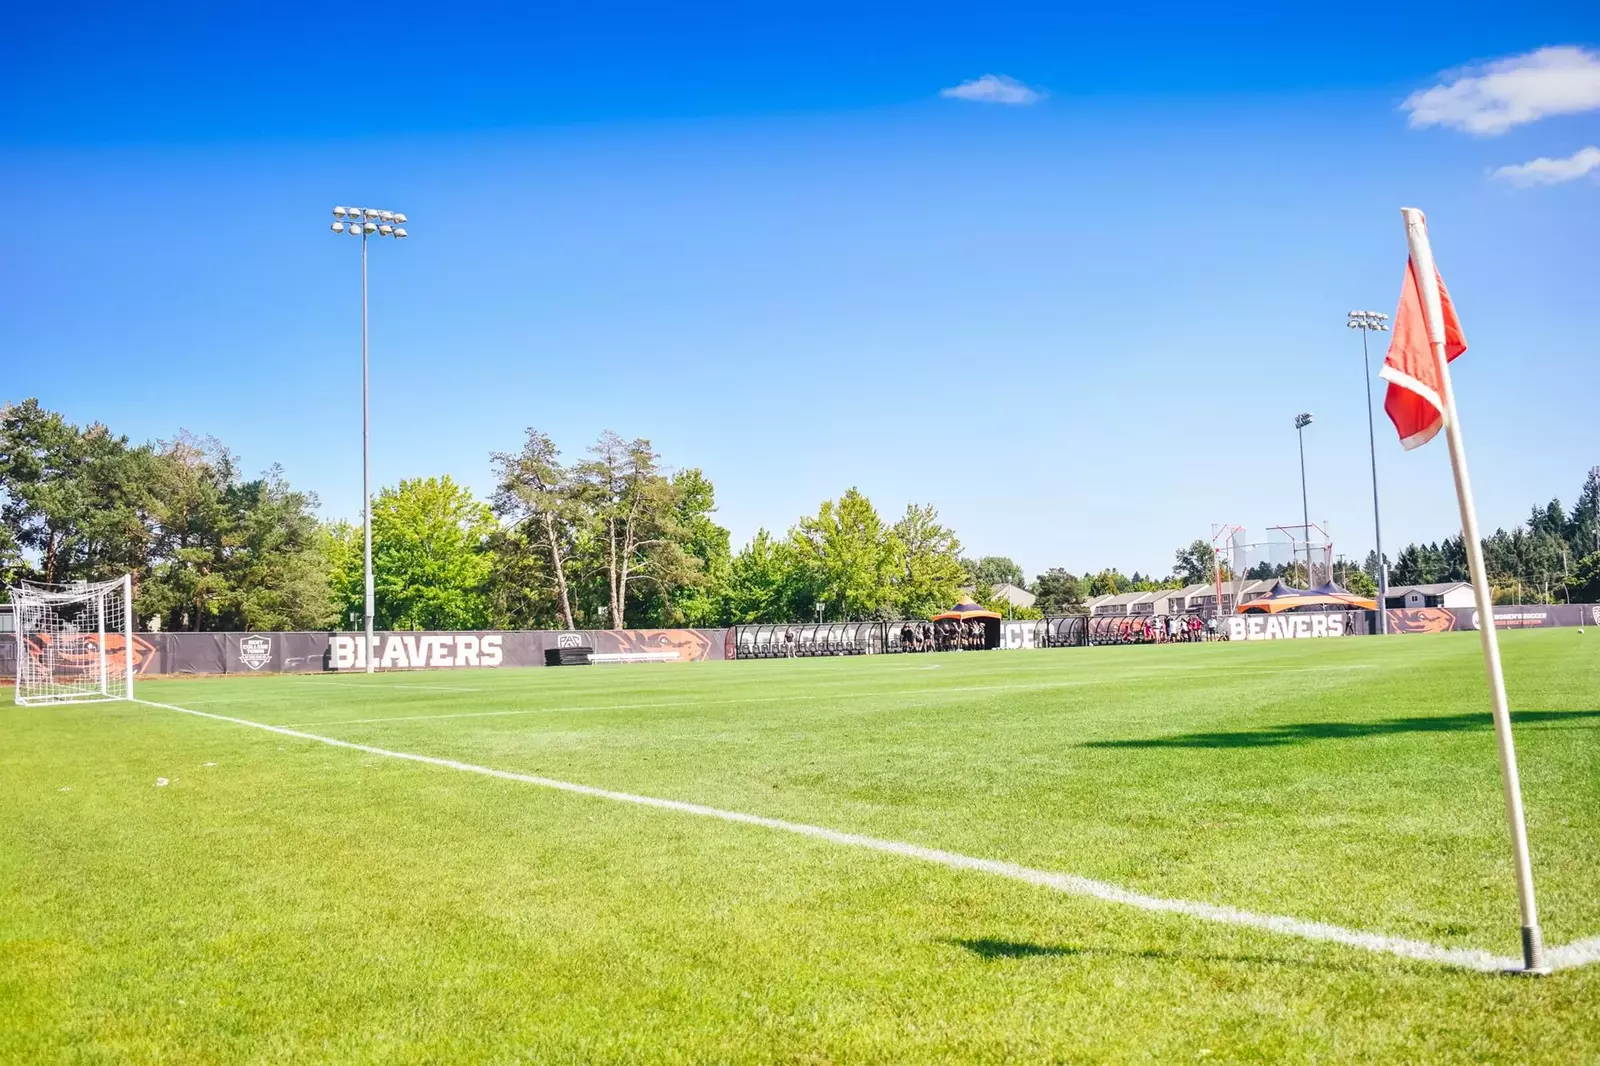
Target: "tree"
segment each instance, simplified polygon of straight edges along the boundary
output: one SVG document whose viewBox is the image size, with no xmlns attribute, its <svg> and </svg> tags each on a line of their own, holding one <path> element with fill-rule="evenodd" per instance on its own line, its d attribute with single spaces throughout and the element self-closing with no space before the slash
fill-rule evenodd
<svg viewBox="0 0 1600 1066">
<path fill-rule="evenodd" d="M 1358 567 L 1349 560 L 1341 557 L 1334 563 L 1333 576 L 1335 583 L 1360 596 L 1375 597 L 1377 593 L 1376 583 L 1364 568 Z"/>
<path fill-rule="evenodd" d="M 896 543 L 899 572 L 894 583 L 893 605 L 901 618 L 923 618 L 949 607 L 954 601 L 966 573 L 959 560 L 960 544 L 953 532 L 939 523 L 937 511 L 933 507 L 910 504 L 902 517 L 892 528 L 891 535 Z"/>
<path fill-rule="evenodd" d="M 1361 569 L 1373 583 L 1375 588 L 1378 581 L 1380 572 L 1378 554 L 1375 550 L 1369 550 L 1362 564 Z M 1383 563 L 1386 569 L 1392 573 L 1394 562 L 1384 555 Z"/>
<path fill-rule="evenodd" d="M 1032 589 L 1037 598 L 1035 604 L 1044 614 L 1055 615 L 1085 614 L 1083 589 L 1081 579 L 1062 568 L 1051 568 L 1035 579 Z"/>
<path fill-rule="evenodd" d="M 1089 579 L 1089 592 L 1091 596 L 1116 595 L 1129 583 L 1127 578 L 1115 569 L 1099 571 Z"/>
<path fill-rule="evenodd" d="M 375 626 L 380 629 L 476 629 L 488 625 L 491 603 L 487 587 L 491 571 L 490 540 L 496 529 L 490 508 L 447 476 L 402 480 L 397 488 L 383 488 L 373 505 L 372 518 L 375 589 Z M 343 608 L 360 614 L 363 600 L 361 553 L 359 548 L 336 553 L 344 566 L 336 579 Z M 360 531 L 350 527 L 348 536 L 359 544 Z"/>
<path fill-rule="evenodd" d="M 1216 554 L 1212 545 L 1202 539 L 1196 539 L 1188 546 L 1177 551 L 1175 557 L 1173 576 L 1185 585 L 1213 581 Z"/>
<path fill-rule="evenodd" d="M 527 528 L 520 538 L 500 538 L 495 551 L 502 561 L 496 572 L 508 577 L 515 568 L 523 581 L 539 570 L 518 566 L 509 553 L 520 543 L 527 546 L 538 545 L 553 579 L 555 598 L 567 629 L 576 628 L 567 581 L 568 556 L 572 545 L 576 491 L 550 437 L 529 426 L 520 453 L 492 453 L 491 458 L 498 484 L 492 501 L 495 514 Z M 518 614 L 529 614 L 531 589 L 524 585 Z"/>
<path fill-rule="evenodd" d="M 1569 602 L 1587 603 L 1600 603 L 1600 551 L 1596 551 L 1577 561 L 1572 567 L 1572 571 L 1565 584 L 1566 593 Z"/>
<path fill-rule="evenodd" d="M 233 519 L 225 500 L 229 488 L 237 479 L 235 458 L 217 439 L 181 432 L 174 440 L 157 443 L 157 482 L 151 514 L 153 530 L 145 579 L 139 583 L 135 612 L 144 617 L 160 617 L 164 630 L 205 630 L 225 628 L 221 619 L 232 589 L 223 565 L 229 543 L 234 539 Z"/>
<path fill-rule="evenodd" d="M 726 593 L 727 613 L 732 624 L 793 621 L 799 619 L 800 601 L 810 593 L 803 585 L 803 578 L 790 544 L 783 539 L 774 540 L 766 529 L 760 529 L 750 543 L 732 558 Z"/>
<path fill-rule="evenodd" d="M 315 494 L 293 490 L 276 464 L 258 479 L 228 486 L 223 503 L 230 513 L 232 536 L 221 564 L 229 585 L 221 617 L 225 628 L 245 630 L 302 630 L 326 628 L 334 618 L 335 610 L 321 526 L 314 514 L 317 503 Z"/>
<path fill-rule="evenodd" d="M 817 599 L 835 620 L 856 620 L 875 617 L 892 606 L 894 593 L 891 582 L 898 570 L 897 545 L 869 500 L 853 487 L 836 501 L 824 501 L 816 516 L 803 518 L 790 535 L 798 563 L 806 572 Z"/>
<path fill-rule="evenodd" d="M 693 468 L 675 472 L 670 479 L 674 502 L 673 521 L 663 528 L 681 555 L 673 567 L 660 567 L 648 586 L 649 597 L 640 596 L 640 613 L 647 621 L 662 625 L 707 626 L 726 624 L 726 589 L 731 567 L 730 533 L 711 518 L 716 509 L 714 486 L 701 470 Z"/>
<path fill-rule="evenodd" d="M 682 583 L 692 579 L 695 563 L 676 541 L 676 488 L 660 471 L 659 458 L 646 438 L 627 441 L 607 430 L 590 450 L 590 458 L 575 467 L 576 494 L 587 510 L 592 527 L 594 547 L 598 549 L 597 571 L 604 576 L 609 625 L 625 629 L 630 587 L 633 582 Z"/>
<path fill-rule="evenodd" d="M 0 594 L 7 587 L 14 584 L 21 577 L 25 564 L 21 550 L 10 528 L 0 523 Z"/>
<path fill-rule="evenodd" d="M 147 560 L 136 594 L 136 613 L 145 618 L 158 617 L 168 630 L 267 630 L 323 628 L 333 620 L 335 608 L 330 585 L 326 537 L 315 514 L 316 496 L 292 489 L 279 466 L 270 468 L 262 477 L 248 481 L 240 479 L 237 460 L 219 441 L 183 432 L 172 441 L 159 442 L 153 453 L 153 495 L 149 513 L 151 532 Z"/>
<path fill-rule="evenodd" d="M 16 574 L 50 582 L 106 579 L 143 568 L 150 539 L 148 511 L 152 501 L 153 454 L 148 446 L 133 446 L 98 423 L 81 429 L 32 399 L 0 408 L 0 523 L 8 530 L 4 540 Z M 37 564 L 24 563 L 30 554 Z"/>
<path fill-rule="evenodd" d="M 1020 587 L 1025 587 L 1025 577 L 1021 567 L 1008 557 L 998 556 L 985 556 L 973 563 L 969 560 L 967 564 L 973 584 L 992 586 L 1010 584 Z"/>
<path fill-rule="evenodd" d="M 1575 557 L 1586 558 L 1593 553 L 1600 552 L 1600 465 L 1590 469 L 1569 520 L 1570 536 L 1569 544 Z"/>
</svg>

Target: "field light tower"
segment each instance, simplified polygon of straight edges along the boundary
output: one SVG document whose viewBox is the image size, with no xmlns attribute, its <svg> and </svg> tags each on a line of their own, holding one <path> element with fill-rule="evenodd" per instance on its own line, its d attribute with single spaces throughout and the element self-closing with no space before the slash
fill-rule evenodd
<svg viewBox="0 0 1600 1066">
<path fill-rule="evenodd" d="M 1299 440 L 1300 467 L 1302 487 L 1303 519 L 1303 534 L 1306 539 L 1306 560 L 1307 564 L 1306 581 L 1308 588 L 1312 583 L 1311 574 L 1312 570 L 1311 549 L 1309 534 L 1310 525 L 1307 498 L 1303 440 L 1303 429 L 1313 422 L 1313 415 L 1307 412 L 1298 414 L 1295 419 L 1295 426 Z"/>
<path fill-rule="evenodd" d="M 365 668 L 368 673 L 375 672 L 375 657 L 373 652 L 374 606 L 374 581 L 372 561 L 370 470 L 370 431 L 368 336 L 368 286 L 367 249 L 368 239 L 373 236 L 403 239 L 407 237 L 406 214 L 379 209 L 336 206 L 331 230 L 336 234 L 347 233 L 360 236 L 362 252 L 362 363 L 364 591 Z"/>
<path fill-rule="evenodd" d="M 1369 425 L 1369 450 L 1371 462 L 1378 592 L 1378 620 L 1381 634 L 1388 634 L 1386 606 L 1387 594 L 1387 570 L 1382 550 L 1375 449 L 1375 437 L 1372 403 L 1370 359 L 1368 352 L 1368 334 L 1373 331 L 1388 332 L 1388 315 L 1370 310 L 1351 310 L 1347 316 L 1347 328 L 1361 330 L 1367 397 L 1367 410 Z"/>
</svg>

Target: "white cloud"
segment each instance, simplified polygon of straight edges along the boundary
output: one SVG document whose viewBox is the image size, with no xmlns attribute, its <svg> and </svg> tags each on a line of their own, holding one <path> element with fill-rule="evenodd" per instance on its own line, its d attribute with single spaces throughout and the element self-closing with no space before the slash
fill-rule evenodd
<svg viewBox="0 0 1600 1066">
<path fill-rule="evenodd" d="M 940 91 L 941 97 L 978 102 L 1014 105 L 1028 105 L 1043 99 L 1044 93 L 1006 75 L 986 74 L 980 77 Z"/>
<path fill-rule="evenodd" d="M 1493 171 L 1493 177 L 1521 187 L 1557 184 L 1577 179 L 1600 169 L 1600 147 L 1590 146 L 1579 150 L 1569 157 L 1559 158 L 1542 157 L 1523 164 L 1503 166 Z"/>
<path fill-rule="evenodd" d="M 1548 116 L 1581 112 L 1600 108 L 1600 53 L 1573 46 L 1548 47 L 1445 75 L 1454 79 L 1412 94 L 1402 105 L 1413 127 L 1444 125 L 1480 135 L 1495 136 L 1516 126 Z"/>
</svg>

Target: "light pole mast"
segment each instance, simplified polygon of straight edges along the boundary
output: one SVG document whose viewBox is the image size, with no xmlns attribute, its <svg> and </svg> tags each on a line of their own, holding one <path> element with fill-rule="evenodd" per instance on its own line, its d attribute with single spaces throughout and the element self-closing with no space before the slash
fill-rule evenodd
<svg viewBox="0 0 1600 1066">
<path fill-rule="evenodd" d="M 364 625 L 365 643 L 362 657 L 368 674 L 375 672 L 374 639 L 374 578 L 372 560 L 371 498 L 370 483 L 370 435 L 367 243 L 370 236 L 406 238 L 406 215 L 385 210 L 337 206 L 332 210 L 336 220 L 330 227 L 334 233 L 348 233 L 360 236 L 362 245 L 362 436 L 363 492 L 364 588 Z"/>
<path fill-rule="evenodd" d="M 1360 330 L 1362 335 L 1369 430 L 1369 450 L 1371 462 L 1378 596 L 1379 634 L 1388 634 L 1386 606 L 1387 594 L 1387 569 L 1382 549 L 1375 444 L 1375 438 L 1371 383 L 1370 357 L 1368 351 L 1368 333 L 1372 331 L 1388 332 L 1388 315 L 1373 311 L 1352 310 L 1347 314 L 1347 328 Z"/>
<path fill-rule="evenodd" d="M 1302 533 L 1306 541 L 1306 584 L 1308 588 L 1312 586 L 1312 571 L 1311 548 L 1309 533 L 1310 529 L 1303 442 L 1303 429 L 1313 421 L 1312 413 L 1299 413 L 1294 420 L 1299 443 L 1300 468 L 1302 487 L 1303 521 Z"/>
</svg>

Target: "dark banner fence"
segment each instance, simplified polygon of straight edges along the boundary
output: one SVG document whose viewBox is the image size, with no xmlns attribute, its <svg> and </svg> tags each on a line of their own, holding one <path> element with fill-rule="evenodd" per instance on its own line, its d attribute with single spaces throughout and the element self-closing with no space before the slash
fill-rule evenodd
<svg viewBox="0 0 1600 1066">
<path fill-rule="evenodd" d="M 545 666 L 547 650 L 590 647 L 594 663 L 684 662 L 748 658 L 900 653 L 903 622 L 690 629 L 547 631 L 396 632 L 375 634 L 371 651 L 377 670 L 460 669 Z M 362 633 L 273 632 L 269 633 L 136 633 L 132 652 L 139 675 L 188 675 L 365 670 L 366 652 Z M 1231 640 L 1300 639 L 1367 635 L 1377 632 L 1377 613 L 1356 611 L 1237 616 L 1223 619 L 1217 635 Z M 1126 619 L 1073 616 L 1001 623 L 999 648 L 1016 649 L 1136 642 L 1096 632 Z M 1600 625 L 1600 605 L 1505 605 L 1493 609 L 1497 630 Z M 1482 619 L 1470 608 L 1389 609 L 1390 630 L 1398 634 L 1477 630 Z M 15 677 L 15 634 L 0 633 L 0 678 Z M 127 651 L 120 636 L 107 635 L 112 670 L 120 669 Z"/>
<path fill-rule="evenodd" d="M 575 647 L 593 648 L 592 661 L 601 663 L 702 661 L 728 658 L 729 629 L 600 631 L 398 632 L 374 634 L 372 655 L 377 670 L 545 666 L 545 650 Z M 132 650 L 135 672 L 143 676 L 366 670 L 363 634 L 312 632 L 263 632 L 255 633 L 135 633 Z M 106 636 L 110 670 L 121 670 L 128 650 L 120 635 Z M 15 677 L 14 634 L 5 634 L 10 656 L 0 656 L 0 677 Z"/>
</svg>

